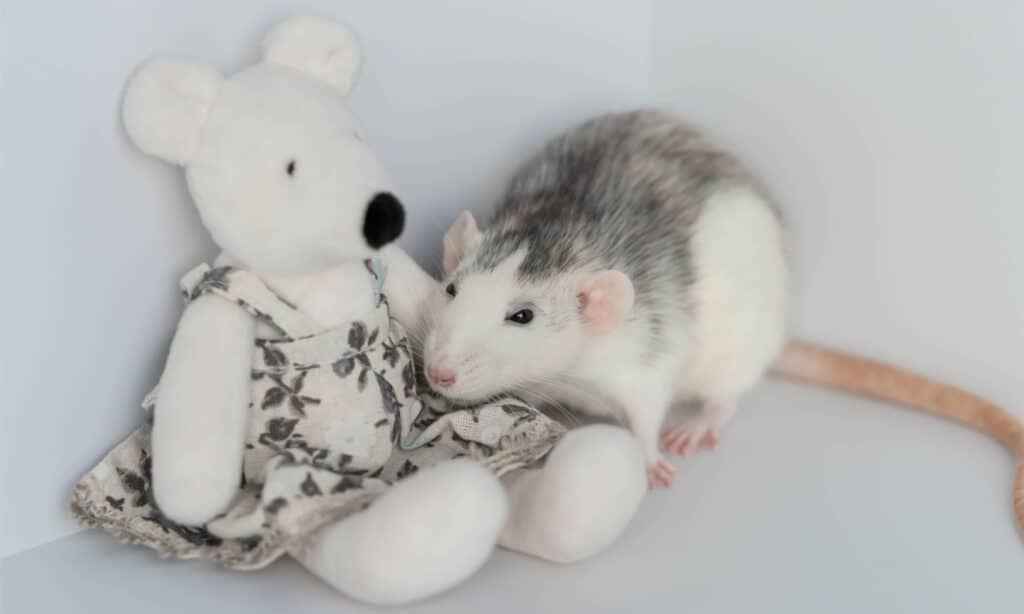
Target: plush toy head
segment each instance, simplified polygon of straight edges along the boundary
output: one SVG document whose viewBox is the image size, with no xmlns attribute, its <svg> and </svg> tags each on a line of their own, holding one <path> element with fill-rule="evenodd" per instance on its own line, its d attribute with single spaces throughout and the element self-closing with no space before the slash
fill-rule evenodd
<svg viewBox="0 0 1024 614">
<path fill-rule="evenodd" d="M 355 35 L 341 25 L 315 17 L 297 17 L 280 24 L 265 38 L 262 62 L 227 78 L 206 65 L 183 59 L 158 56 L 143 63 L 126 87 L 121 114 L 128 136 L 144 152 L 184 167 L 189 189 L 203 221 L 218 245 L 237 262 L 258 271 L 293 275 L 306 274 L 364 257 L 401 235 L 405 214 L 380 163 L 362 140 L 356 122 L 343 101 L 355 82 L 361 58 Z"/>
</svg>

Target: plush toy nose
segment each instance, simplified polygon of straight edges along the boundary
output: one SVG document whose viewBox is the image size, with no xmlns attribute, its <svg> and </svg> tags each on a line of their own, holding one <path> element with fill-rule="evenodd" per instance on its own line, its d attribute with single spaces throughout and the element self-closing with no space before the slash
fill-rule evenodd
<svg viewBox="0 0 1024 614">
<path fill-rule="evenodd" d="M 391 242 L 401 235 L 404 228 L 404 209 L 399 200 L 392 194 L 388 192 L 381 192 L 374 195 L 369 203 L 366 211 L 363 229 L 363 233 L 368 245 L 372 248 L 377 249 Z"/>
<path fill-rule="evenodd" d="M 447 388 L 453 385 L 456 381 L 456 373 L 451 369 L 434 362 L 430 362 L 426 368 L 428 378 L 435 384 L 443 388 Z"/>
</svg>

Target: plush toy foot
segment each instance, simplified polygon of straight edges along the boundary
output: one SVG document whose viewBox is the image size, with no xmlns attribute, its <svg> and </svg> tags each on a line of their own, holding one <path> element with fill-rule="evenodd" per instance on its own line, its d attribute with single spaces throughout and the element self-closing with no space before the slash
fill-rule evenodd
<svg viewBox="0 0 1024 614">
<path fill-rule="evenodd" d="M 669 464 L 666 460 L 660 458 L 653 464 L 648 466 L 647 471 L 648 489 L 653 490 L 659 487 L 667 488 L 671 487 L 677 474 L 677 470 Z"/>
<path fill-rule="evenodd" d="M 510 502 L 510 516 L 499 543 L 504 547 L 557 562 L 570 563 L 595 555 L 610 545 L 621 533 L 634 515 L 645 493 L 644 455 L 637 440 L 625 430 L 607 425 L 592 425 L 569 432 L 552 452 L 543 468 L 524 471 L 507 478 Z"/>
<path fill-rule="evenodd" d="M 301 550 L 292 553 L 305 567 L 342 592 L 358 600 L 375 604 L 401 604 L 428 597 L 454 586 L 476 572 L 489 557 L 507 516 L 507 500 L 502 484 L 489 472 L 471 459 L 459 459 L 425 470 L 399 483 L 366 510 L 315 534 Z"/>
<path fill-rule="evenodd" d="M 720 441 L 717 429 L 707 417 L 701 415 L 688 419 L 680 424 L 668 428 L 663 431 L 661 443 L 665 451 L 678 456 L 690 456 L 700 449 L 707 449 L 715 451 L 720 447 Z"/>
</svg>

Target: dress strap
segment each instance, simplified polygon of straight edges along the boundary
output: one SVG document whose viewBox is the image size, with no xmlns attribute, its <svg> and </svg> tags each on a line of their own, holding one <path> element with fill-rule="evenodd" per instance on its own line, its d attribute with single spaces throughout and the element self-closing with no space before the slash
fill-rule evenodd
<svg viewBox="0 0 1024 614">
<path fill-rule="evenodd" d="M 207 293 L 212 293 L 234 302 L 260 321 L 267 323 L 289 338 L 296 339 L 311 336 L 321 332 L 322 327 L 293 304 L 267 286 L 258 276 L 249 271 L 229 266 L 225 266 L 213 268 L 204 263 L 194 268 L 181 279 L 180 286 L 186 302 L 190 302 Z"/>
<path fill-rule="evenodd" d="M 386 266 L 380 258 L 364 260 L 364 264 L 372 279 L 373 283 L 375 300 L 374 301 L 375 306 L 380 306 L 385 299 L 383 293 L 383 288 L 385 283 L 387 272 Z"/>
</svg>

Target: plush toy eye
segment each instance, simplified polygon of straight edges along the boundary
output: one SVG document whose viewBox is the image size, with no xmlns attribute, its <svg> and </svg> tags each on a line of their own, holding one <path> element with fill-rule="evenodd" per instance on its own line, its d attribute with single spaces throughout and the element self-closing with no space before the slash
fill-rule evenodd
<svg viewBox="0 0 1024 614">
<path fill-rule="evenodd" d="M 457 293 L 456 287 L 455 287 L 454 283 L 449 283 L 446 288 L 445 290 L 448 295 L 452 297 L 455 297 Z"/>
<path fill-rule="evenodd" d="M 529 323 L 533 320 L 534 314 L 531 309 L 522 309 L 507 317 L 507 320 L 516 324 L 525 325 Z"/>
<path fill-rule="evenodd" d="M 293 176 L 296 168 L 296 164 L 295 160 L 290 160 L 286 167 L 286 171 L 289 176 Z"/>
</svg>

